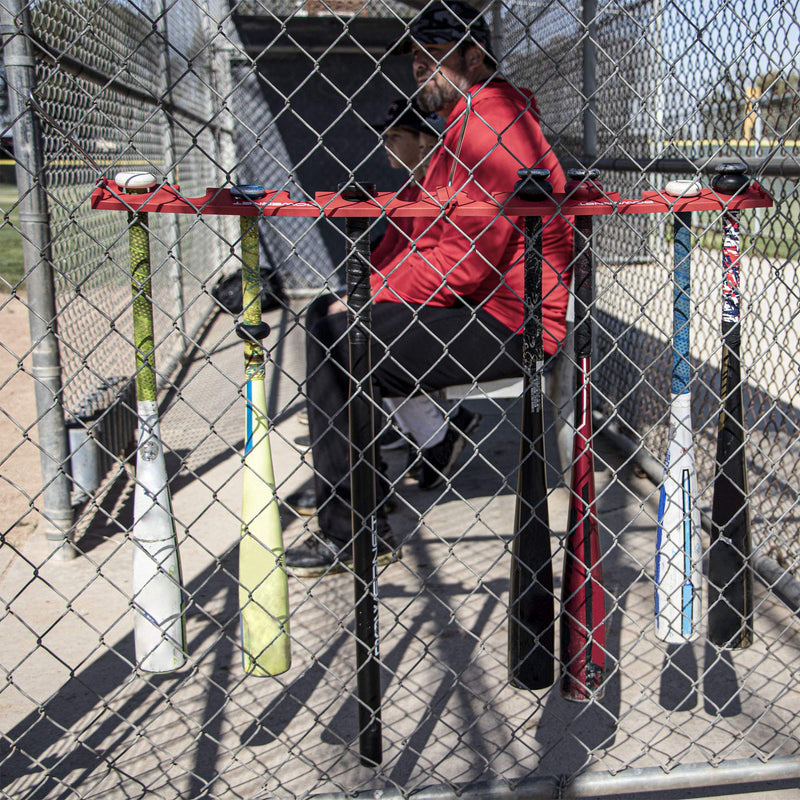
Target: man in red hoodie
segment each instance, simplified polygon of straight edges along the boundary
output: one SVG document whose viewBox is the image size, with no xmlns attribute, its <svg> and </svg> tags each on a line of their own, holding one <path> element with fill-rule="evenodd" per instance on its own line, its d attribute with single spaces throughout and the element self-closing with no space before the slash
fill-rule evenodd
<svg viewBox="0 0 800 800">
<path fill-rule="evenodd" d="M 518 217 L 447 217 L 444 209 L 437 219 L 414 219 L 408 244 L 372 275 L 372 365 L 376 394 L 405 397 L 418 391 L 431 392 L 450 385 L 518 376 L 522 370 L 524 220 Z M 464 191 L 476 199 L 513 190 L 519 168 L 547 167 L 555 193 L 563 190 L 564 176 L 557 159 L 541 132 L 535 100 L 531 94 L 496 76 L 488 26 L 477 10 L 460 0 L 435 1 L 413 21 L 404 46 L 412 51 L 418 103 L 423 112 L 436 111 L 447 123 L 442 145 L 435 150 L 422 185 L 422 192 Z M 340 571 L 351 564 L 350 495 L 347 405 L 349 388 L 346 314 L 342 312 L 310 318 L 307 339 L 307 388 L 309 424 L 314 458 L 319 532 L 286 552 L 286 565 L 298 576 L 315 576 Z M 564 337 L 572 245 L 569 222 L 558 214 L 543 221 L 543 315 L 545 352 L 554 355 Z M 397 549 L 383 507 L 387 485 L 379 478 L 377 515 L 379 564 L 388 563 Z"/>
</svg>

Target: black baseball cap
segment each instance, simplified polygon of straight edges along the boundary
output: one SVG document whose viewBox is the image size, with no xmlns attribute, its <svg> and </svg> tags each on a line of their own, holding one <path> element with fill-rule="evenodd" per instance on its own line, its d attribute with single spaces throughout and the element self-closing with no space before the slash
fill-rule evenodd
<svg viewBox="0 0 800 800">
<path fill-rule="evenodd" d="M 488 56 L 494 61 L 491 45 L 491 32 L 485 19 L 477 9 L 463 0 L 433 0 L 411 23 L 407 34 L 391 52 L 400 54 L 410 52 L 413 43 L 423 44 L 437 44 L 451 42 L 473 42 L 481 46 Z"/>
<path fill-rule="evenodd" d="M 425 114 L 417 107 L 416 102 L 410 102 L 406 99 L 398 98 L 390 104 L 382 121 L 370 126 L 380 133 L 394 127 L 398 127 L 426 134 L 437 137 L 444 132 L 445 122 L 438 114 Z"/>
</svg>

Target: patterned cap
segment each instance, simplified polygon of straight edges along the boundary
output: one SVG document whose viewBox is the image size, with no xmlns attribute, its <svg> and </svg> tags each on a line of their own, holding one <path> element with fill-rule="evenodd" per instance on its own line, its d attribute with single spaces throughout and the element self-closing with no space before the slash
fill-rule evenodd
<svg viewBox="0 0 800 800">
<path fill-rule="evenodd" d="M 394 127 L 403 128 L 437 137 L 444 131 L 445 121 L 436 113 L 425 115 L 417 106 L 415 102 L 409 103 L 408 99 L 398 98 L 390 104 L 382 121 L 371 126 L 380 133 Z"/>
<path fill-rule="evenodd" d="M 411 22 L 408 33 L 400 42 L 394 52 L 409 53 L 413 43 L 424 44 L 436 44 L 452 42 L 473 42 L 481 46 L 490 57 L 494 59 L 491 48 L 491 32 L 486 21 L 477 9 L 463 0 L 435 0 Z"/>
</svg>

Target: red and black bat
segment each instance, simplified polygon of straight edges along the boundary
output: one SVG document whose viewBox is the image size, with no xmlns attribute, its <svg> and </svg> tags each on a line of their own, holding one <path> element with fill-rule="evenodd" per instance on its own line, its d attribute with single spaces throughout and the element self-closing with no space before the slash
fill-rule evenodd
<svg viewBox="0 0 800 800">
<path fill-rule="evenodd" d="M 720 393 L 722 405 L 719 416 L 715 475 L 713 498 L 711 544 L 709 555 L 709 610 L 708 637 L 714 644 L 730 648 L 742 648 L 751 645 L 753 636 L 753 583 L 750 559 L 752 548 L 749 514 L 742 399 L 740 356 L 740 307 L 739 276 L 740 272 L 739 211 L 727 210 L 723 216 L 723 295 L 722 328 L 723 344 Z M 745 164 L 722 164 L 711 185 L 720 195 L 732 195 L 745 191 L 749 184 Z"/>
<path fill-rule="evenodd" d="M 508 640 L 508 666 L 510 683 L 516 687 L 533 690 L 549 687 L 554 678 L 554 600 L 549 521 L 546 486 L 542 394 L 543 342 L 542 317 L 542 218 L 525 217 L 524 295 L 526 318 L 523 336 L 524 384 L 517 494 L 510 574 Z M 542 200 L 552 193 L 548 169 L 519 170 L 520 180 L 515 188 L 516 195 L 525 200 Z"/>
<path fill-rule="evenodd" d="M 346 264 L 350 374 L 351 383 L 349 410 L 354 587 L 355 591 L 355 625 L 360 759 L 364 766 L 374 766 L 382 762 L 381 692 L 378 620 L 377 575 L 376 463 L 374 441 L 374 407 L 371 383 L 370 331 L 371 327 L 369 242 L 367 234 L 368 219 L 349 216 L 346 220 L 346 234 L 351 247 Z M 365 200 L 376 191 L 374 185 L 359 183 L 339 187 L 344 200 Z"/>
<path fill-rule="evenodd" d="M 567 700 L 584 701 L 601 696 L 605 674 L 605 604 L 595 491 L 592 434 L 591 377 L 593 281 L 592 216 L 576 216 L 575 221 L 574 246 L 575 325 L 574 336 L 578 383 L 575 397 L 573 455 L 569 517 L 562 586 L 561 651 L 562 668 L 561 693 Z M 595 181 L 598 171 L 570 170 L 565 191 L 577 198 L 601 196 L 600 186 Z"/>
</svg>

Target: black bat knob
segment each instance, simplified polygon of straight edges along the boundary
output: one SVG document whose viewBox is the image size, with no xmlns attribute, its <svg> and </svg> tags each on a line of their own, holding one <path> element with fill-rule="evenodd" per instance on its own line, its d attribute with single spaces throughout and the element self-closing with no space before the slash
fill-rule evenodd
<svg viewBox="0 0 800 800">
<path fill-rule="evenodd" d="M 244 200 L 258 200 L 266 195 L 266 191 L 263 186 L 254 184 L 231 185 L 230 192 L 233 197 Z"/>
<path fill-rule="evenodd" d="M 361 201 L 370 199 L 376 192 L 376 186 L 374 183 L 361 181 L 352 181 L 338 184 L 338 190 L 344 200 L 353 201 Z"/>
<path fill-rule="evenodd" d="M 524 168 L 519 170 L 517 174 L 520 179 L 514 186 L 514 193 L 524 200 L 532 201 L 545 199 L 554 192 L 552 185 L 549 181 L 550 171 L 544 168 Z"/>
<path fill-rule="evenodd" d="M 585 185 L 589 188 L 600 187 L 601 185 L 597 180 L 600 173 L 599 169 L 591 168 L 576 167 L 568 170 L 567 175 L 570 179 L 565 186 L 565 192 L 570 193 L 574 191 L 579 187 Z"/>
<path fill-rule="evenodd" d="M 712 181 L 712 188 L 719 193 L 732 195 L 744 190 L 750 184 L 750 179 L 746 174 L 747 168 L 746 164 L 740 162 L 720 164 L 717 168 L 717 174 Z"/>
</svg>

